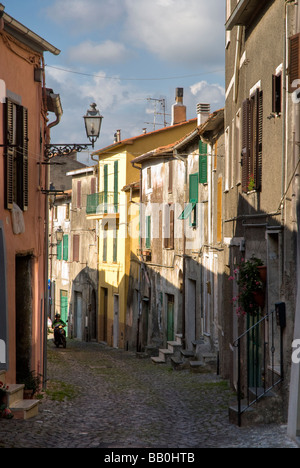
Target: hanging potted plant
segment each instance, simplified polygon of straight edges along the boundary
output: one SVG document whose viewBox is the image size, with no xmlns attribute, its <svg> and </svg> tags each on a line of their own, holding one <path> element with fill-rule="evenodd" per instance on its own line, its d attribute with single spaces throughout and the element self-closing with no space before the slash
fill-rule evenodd
<svg viewBox="0 0 300 468">
<path fill-rule="evenodd" d="M 234 275 L 228 279 L 232 280 L 236 279 L 239 288 L 239 292 L 238 296 L 234 297 L 233 302 L 238 302 L 237 313 L 244 315 L 247 313 L 252 314 L 258 313 L 260 308 L 264 308 L 265 304 L 265 284 L 261 277 L 260 269 L 263 265 L 263 262 L 259 259 L 253 256 L 252 258 L 246 261 L 244 259 L 241 264 L 234 270 Z"/>
</svg>

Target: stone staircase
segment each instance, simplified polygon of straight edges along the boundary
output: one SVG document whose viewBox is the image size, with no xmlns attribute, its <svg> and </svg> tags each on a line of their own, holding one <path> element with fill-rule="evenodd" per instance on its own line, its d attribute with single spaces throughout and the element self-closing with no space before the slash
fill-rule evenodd
<svg viewBox="0 0 300 468">
<path fill-rule="evenodd" d="M 14 415 L 14 419 L 21 419 L 26 420 L 31 418 L 37 416 L 38 410 L 39 400 L 29 399 L 24 399 L 24 384 L 12 384 L 6 383 L 6 371 L 0 371 L 0 381 L 8 385 L 7 395 L 8 397 L 8 406 Z"/>
<path fill-rule="evenodd" d="M 178 333 L 175 337 L 175 341 L 167 341 L 168 348 L 164 349 L 159 349 L 159 355 L 155 357 L 151 357 L 153 364 L 162 364 L 171 363 L 174 370 L 190 369 L 193 372 L 198 372 L 202 373 L 213 372 L 217 371 L 217 355 L 210 352 L 203 340 L 198 340 L 193 343 L 193 350 L 188 350 L 182 349 L 182 335 Z"/>
</svg>

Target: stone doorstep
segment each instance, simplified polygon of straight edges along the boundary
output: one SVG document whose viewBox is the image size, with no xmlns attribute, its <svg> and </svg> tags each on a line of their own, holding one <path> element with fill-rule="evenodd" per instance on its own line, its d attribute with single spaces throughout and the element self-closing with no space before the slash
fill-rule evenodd
<svg viewBox="0 0 300 468">
<path fill-rule="evenodd" d="M 151 357 L 152 362 L 156 364 L 165 364 L 166 361 L 162 359 L 159 357 Z"/>
<path fill-rule="evenodd" d="M 33 400 L 22 400 L 15 402 L 13 406 L 10 409 L 14 415 L 14 419 L 21 419 L 25 420 L 29 419 L 38 415 L 38 412 L 39 400 L 35 400 L 31 399 Z"/>
<path fill-rule="evenodd" d="M 159 349 L 159 358 L 166 361 L 168 356 L 172 355 L 174 353 L 168 349 Z"/>
<path fill-rule="evenodd" d="M 9 388 L 7 392 L 8 396 L 8 406 L 11 407 L 13 406 L 15 402 L 17 402 L 21 400 L 23 400 L 23 393 L 25 385 L 23 384 L 11 384 L 13 385 L 9 385 Z"/>
</svg>

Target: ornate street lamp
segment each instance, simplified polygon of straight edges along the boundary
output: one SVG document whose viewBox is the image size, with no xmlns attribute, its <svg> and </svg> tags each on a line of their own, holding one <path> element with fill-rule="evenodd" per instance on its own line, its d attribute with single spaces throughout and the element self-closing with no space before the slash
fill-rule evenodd
<svg viewBox="0 0 300 468">
<path fill-rule="evenodd" d="M 57 244 L 60 244 L 63 240 L 64 233 L 62 228 L 60 225 L 59 227 L 55 233 L 56 237 Z"/>
<path fill-rule="evenodd" d="M 75 143 L 65 144 L 51 144 L 45 145 L 45 158 L 48 160 L 55 156 L 65 156 L 70 154 L 74 152 L 79 152 L 88 150 L 88 147 L 92 146 L 93 149 L 96 141 L 99 137 L 100 133 L 103 116 L 100 114 L 99 110 L 96 109 L 97 105 L 96 103 L 92 103 L 87 111 L 86 115 L 83 117 L 85 122 L 85 126 L 87 138 L 91 141 L 91 144 L 79 144 Z"/>
<path fill-rule="evenodd" d="M 96 110 L 97 105 L 96 103 L 92 103 L 86 114 L 83 118 L 84 118 L 86 131 L 87 136 L 92 143 L 92 147 L 94 148 L 94 144 L 97 139 L 99 138 L 101 127 L 103 117 L 97 109 Z"/>
</svg>

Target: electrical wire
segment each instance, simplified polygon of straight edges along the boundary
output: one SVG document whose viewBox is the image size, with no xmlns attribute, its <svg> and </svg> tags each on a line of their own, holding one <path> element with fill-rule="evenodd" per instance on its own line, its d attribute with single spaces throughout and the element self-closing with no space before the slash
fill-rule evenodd
<svg viewBox="0 0 300 468">
<path fill-rule="evenodd" d="M 204 75 L 214 74 L 217 73 L 224 72 L 224 68 L 216 70 L 206 72 L 202 72 L 195 74 L 177 76 L 163 77 L 156 77 L 148 78 L 150 77 L 142 78 L 129 78 L 98 75 L 84 72 L 80 72 L 75 70 L 66 69 L 61 67 L 54 66 L 46 64 L 45 66 L 49 68 L 55 69 L 64 72 L 89 77 L 107 79 L 121 81 L 160 81 L 178 79 L 197 77 Z"/>
</svg>

